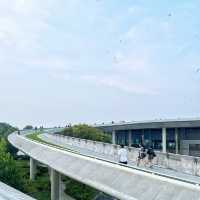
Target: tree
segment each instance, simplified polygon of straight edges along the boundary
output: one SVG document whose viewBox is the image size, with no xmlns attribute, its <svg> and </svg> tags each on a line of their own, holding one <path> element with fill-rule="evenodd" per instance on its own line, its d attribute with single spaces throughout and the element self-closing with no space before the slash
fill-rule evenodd
<svg viewBox="0 0 200 200">
<path fill-rule="evenodd" d="M 58 133 L 64 135 L 68 136 L 80 138 L 85 139 L 91 140 L 104 142 L 111 143 L 111 136 L 107 134 L 106 134 L 100 130 L 93 127 L 89 126 L 85 124 L 81 124 L 79 125 L 73 125 L 75 126 L 65 128 L 63 131 L 62 131 Z"/>
<path fill-rule="evenodd" d="M 22 179 L 20 174 L 17 168 L 16 164 L 14 160 L 10 154 L 11 153 L 7 153 L 7 144 L 5 139 L 3 137 L 0 141 L 0 181 L 1 181 L 14 187 L 18 189 L 23 190 L 23 179 Z"/>
<path fill-rule="evenodd" d="M 0 123 L 0 137 L 4 137 L 5 138 L 11 133 L 17 130 L 17 128 L 13 127 L 6 123 Z"/>
<path fill-rule="evenodd" d="M 2 138 L 6 140 L 6 142 L 5 142 L 7 147 L 6 147 L 8 152 L 12 153 L 11 154 L 11 155 L 16 156 L 16 154 L 18 151 L 17 149 L 8 142 L 7 137 L 9 134 L 17 130 L 17 128 L 13 127 L 6 123 L 0 123 L 0 139 L 2 139 Z"/>
<path fill-rule="evenodd" d="M 33 129 L 33 126 L 31 125 L 27 125 L 22 129 L 26 130 L 30 130 Z"/>
</svg>

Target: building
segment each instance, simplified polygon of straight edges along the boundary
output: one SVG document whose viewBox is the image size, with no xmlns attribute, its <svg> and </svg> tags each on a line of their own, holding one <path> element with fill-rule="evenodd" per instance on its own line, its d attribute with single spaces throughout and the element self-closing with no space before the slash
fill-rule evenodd
<svg viewBox="0 0 200 200">
<path fill-rule="evenodd" d="M 151 146 L 155 149 L 163 151 L 164 153 L 168 152 L 184 154 L 185 155 L 200 156 L 200 119 L 177 119 L 175 120 L 158 120 L 148 121 L 115 123 L 107 124 L 96 125 L 95 127 L 100 129 L 107 133 L 112 134 L 112 142 L 115 144 L 125 144 L 123 145 L 138 147 L 139 144 L 143 144 L 147 147 Z"/>
</svg>

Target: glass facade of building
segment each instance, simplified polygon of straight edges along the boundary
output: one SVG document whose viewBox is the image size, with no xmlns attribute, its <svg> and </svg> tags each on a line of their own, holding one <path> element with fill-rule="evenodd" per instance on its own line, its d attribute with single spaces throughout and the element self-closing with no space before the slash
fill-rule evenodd
<svg viewBox="0 0 200 200">
<path fill-rule="evenodd" d="M 162 150 L 162 129 L 138 129 L 134 130 L 130 130 L 132 131 L 124 130 L 116 131 L 116 143 L 119 144 L 123 144 L 127 146 L 129 145 L 129 132 L 131 135 L 131 143 L 130 145 L 134 147 L 139 147 L 139 144 L 142 144 L 147 148 L 151 146 L 155 149 L 158 150 Z M 195 140 L 199 141 L 195 144 L 200 144 L 200 128 L 178 128 L 178 146 L 180 150 L 180 142 L 184 140 L 190 140 L 195 141 Z M 167 128 L 167 152 L 175 153 L 176 149 L 175 134 L 175 128 Z M 194 149 L 194 145 L 190 147 L 192 148 L 190 149 Z"/>
<path fill-rule="evenodd" d="M 136 130 L 131 130 L 131 146 L 138 147 L 140 143 L 141 144 L 142 144 L 147 148 L 151 146 L 155 149 L 157 150 L 161 150 L 162 148 L 162 129 L 140 129 Z M 175 150 L 175 129 L 171 128 L 169 129 L 167 129 L 167 146 L 168 152 L 174 152 Z M 123 144 L 127 146 L 129 145 L 128 136 L 129 132 L 128 130 L 125 130 L 121 131 L 116 131 L 116 143 L 119 144 Z"/>
<path fill-rule="evenodd" d="M 200 128 L 180 128 L 179 131 L 180 135 L 180 139 L 183 140 L 200 140 Z"/>
<path fill-rule="evenodd" d="M 170 128 L 168 129 L 167 130 L 167 151 L 173 153 L 175 153 L 176 144 L 175 143 L 175 129 L 174 128 Z"/>
<path fill-rule="evenodd" d="M 126 146 L 128 146 L 128 131 L 126 130 L 122 130 L 124 131 L 116 131 L 116 143 L 118 144 L 122 144 Z"/>
<path fill-rule="evenodd" d="M 143 134 L 143 130 L 133 130 L 135 131 L 131 131 L 131 137 L 132 141 L 131 142 L 132 144 L 131 145 L 135 147 L 138 147 L 140 145 L 138 144 L 143 144 L 143 140 L 144 138 Z"/>
<path fill-rule="evenodd" d="M 132 146 L 137 147 L 140 145 L 138 144 L 142 144 L 147 148 L 151 146 L 153 146 L 154 149 L 160 149 L 162 148 L 161 143 L 162 145 L 162 130 L 160 129 L 143 129 L 141 130 L 133 130 L 131 135 L 132 137 Z"/>
</svg>

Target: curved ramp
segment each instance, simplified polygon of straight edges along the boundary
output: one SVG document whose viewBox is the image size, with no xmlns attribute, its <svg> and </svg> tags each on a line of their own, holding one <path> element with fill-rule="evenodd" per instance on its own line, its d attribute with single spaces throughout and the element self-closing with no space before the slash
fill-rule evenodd
<svg viewBox="0 0 200 200">
<path fill-rule="evenodd" d="M 10 143 L 28 155 L 36 160 L 49 166 L 62 174 L 81 182 L 122 200 L 189 200 L 187 199 L 196 200 L 200 200 L 200 187 L 167 178 L 161 177 L 125 167 L 115 164 L 80 155 L 71 152 L 60 150 L 59 149 L 35 142 L 14 133 L 8 137 Z"/>
</svg>

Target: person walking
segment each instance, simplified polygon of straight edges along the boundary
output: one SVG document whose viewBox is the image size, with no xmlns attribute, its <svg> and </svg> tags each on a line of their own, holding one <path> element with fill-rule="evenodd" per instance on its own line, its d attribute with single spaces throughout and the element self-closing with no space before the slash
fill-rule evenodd
<svg viewBox="0 0 200 200">
<path fill-rule="evenodd" d="M 140 147 L 138 152 L 137 165 L 138 167 L 140 164 L 142 160 L 143 163 L 143 165 L 144 163 L 145 165 L 144 160 L 146 156 L 146 151 L 144 147 L 145 146 L 140 145 L 139 147 Z"/>
<path fill-rule="evenodd" d="M 124 164 L 128 164 L 128 155 L 127 151 L 124 147 L 124 145 L 120 145 L 121 147 L 118 152 L 119 159 L 119 163 Z"/>
<path fill-rule="evenodd" d="M 153 166 L 153 160 L 155 156 L 156 158 L 156 155 L 154 151 L 152 146 L 148 149 L 147 153 L 148 157 L 148 163 L 150 168 L 154 167 Z"/>
</svg>

